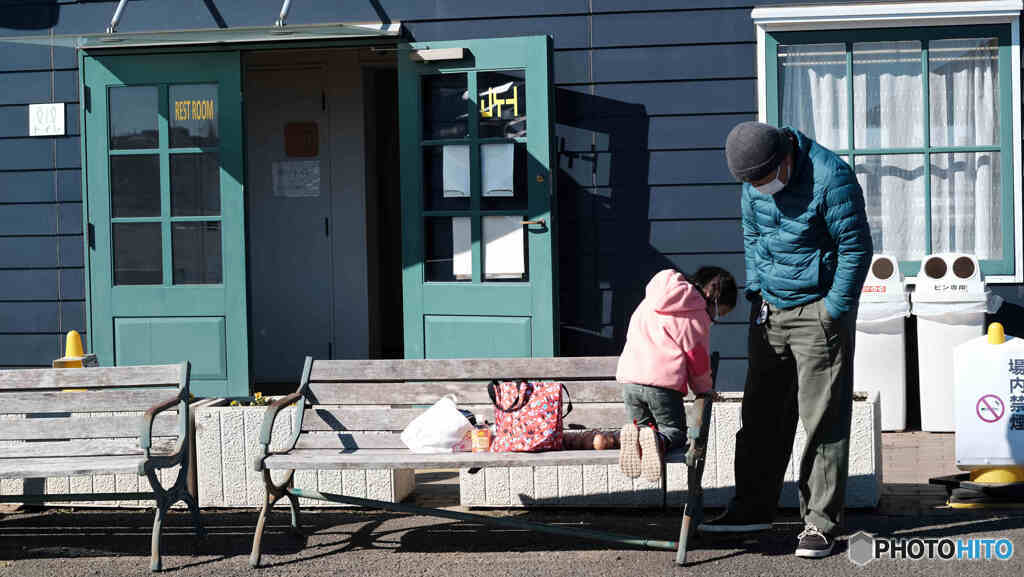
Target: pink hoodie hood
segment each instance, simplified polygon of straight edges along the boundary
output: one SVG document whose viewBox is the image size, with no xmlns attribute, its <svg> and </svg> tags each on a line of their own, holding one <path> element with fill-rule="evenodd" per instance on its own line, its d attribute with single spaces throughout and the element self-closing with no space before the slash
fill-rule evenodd
<svg viewBox="0 0 1024 577">
<path fill-rule="evenodd" d="M 687 281 L 683 275 L 673 270 L 663 270 L 656 274 L 646 286 L 645 300 L 657 314 L 678 316 L 689 313 L 695 313 L 706 310 L 706 300 L 699 290 Z"/>
<path fill-rule="evenodd" d="M 631 317 L 625 347 L 619 360 L 616 377 L 618 381 L 669 388 L 687 394 L 688 386 L 699 394 L 711 389 L 709 349 L 709 335 L 711 320 L 703 294 L 677 271 L 668 269 L 656 274 L 647 285 L 645 297 Z"/>
</svg>

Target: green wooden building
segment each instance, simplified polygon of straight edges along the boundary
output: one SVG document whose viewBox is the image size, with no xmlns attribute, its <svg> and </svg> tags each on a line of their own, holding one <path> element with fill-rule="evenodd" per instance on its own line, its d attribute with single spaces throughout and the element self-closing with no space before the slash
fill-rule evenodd
<svg viewBox="0 0 1024 577">
<path fill-rule="evenodd" d="M 744 280 L 738 187 L 726 168 L 722 147 L 730 127 L 750 119 L 795 126 L 845 157 L 862 181 L 877 250 L 898 257 L 905 275 L 915 275 L 922 256 L 943 250 L 976 253 L 994 290 L 1008 299 L 998 316 L 1010 330 L 1024 329 L 1021 205 L 1020 0 L 904 2 L 805 2 L 621 0 L 374 0 L 292 3 L 267 0 L 111 1 L 9 0 L 0 11 L 0 330 L 0 366 L 46 366 L 63 351 L 62 334 L 76 328 L 104 365 L 191 361 L 197 395 L 244 396 L 266 384 L 295 382 L 304 356 L 350 358 L 613 355 L 621 351 L 628 319 L 651 275 L 663 268 L 720 264 Z M 743 304 L 714 331 L 713 347 L 721 352 L 723 388 L 741 390 L 745 373 L 747 312 Z"/>
</svg>

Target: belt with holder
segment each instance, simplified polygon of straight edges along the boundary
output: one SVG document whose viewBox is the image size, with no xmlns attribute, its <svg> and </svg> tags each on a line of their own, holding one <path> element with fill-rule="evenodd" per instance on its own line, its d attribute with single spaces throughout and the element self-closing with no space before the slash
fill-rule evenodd
<svg viewBox="0 0 1024 577">
<path fill-rule="evenodd" d="M 762 299 L 759 311 L 755 320 L 755 324 L 758 326 L 762 326 L 766 321 L 768 317 L 769 310 L 768 303 Z"/>
</svg>

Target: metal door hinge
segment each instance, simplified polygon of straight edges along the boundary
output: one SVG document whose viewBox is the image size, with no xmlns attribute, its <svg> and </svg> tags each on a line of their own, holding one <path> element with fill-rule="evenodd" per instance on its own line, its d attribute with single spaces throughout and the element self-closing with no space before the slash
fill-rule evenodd
<svg viewBox="0 0 1024 577">
<path fill-rule="evenodd" d="M 328 359 L 333 359 L 333 342 L 329 341 L 328 344 Z"/>
<path fill-rule="evenodd" d="M 328 217 L 324 217 L 324 224 L 325 236 L 329 238 L 329 219 Z"/>
<path fill-rule="evenodd" d="M 89 249 L 95 250 L 96 245 L 95 238 L 95 227 L 93 223 L 87 223 L 87 241 Z"/>
<path fill-rule="evenodd" d="M 322 89 L 322 110 L 326 112 L 326 106 L 327 102 L 326 97 L 326 91 Z"/>
</svg>

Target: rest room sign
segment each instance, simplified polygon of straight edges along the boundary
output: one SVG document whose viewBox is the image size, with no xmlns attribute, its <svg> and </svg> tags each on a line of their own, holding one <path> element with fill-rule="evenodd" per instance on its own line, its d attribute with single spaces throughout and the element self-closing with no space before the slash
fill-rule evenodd
<svg viewBox="0 0 1024 577">
<path fill-rule="evenodd" d="M 219 115 L 218 84 L 178 84 L 169 86 L 170 120 L 170 147 L 215 147 L 220 145 L 219 130 Z"/>
<path fill-rule="evenodd" d="M 202 100 L 179 100 L 174 102 L 174 108 L 175 120 L 179 122 L 194 120 L 198 121 L 207 120 L 214 120 L 216 116 L 215 102 L 212 98 Z"/>
</svg>

